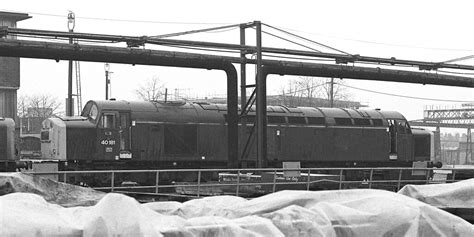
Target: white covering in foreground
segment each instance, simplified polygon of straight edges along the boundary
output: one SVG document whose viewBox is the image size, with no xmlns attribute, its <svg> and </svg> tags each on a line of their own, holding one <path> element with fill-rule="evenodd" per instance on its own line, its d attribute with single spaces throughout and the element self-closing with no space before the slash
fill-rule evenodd
<svg viewBox="0 0 474 237">
<path fill-rule="evenodd" d="M 129 197 L 119 194 L 108 194 L 94 206 L 65 208 L 55 204 L 48 203 L 37 194 L 16 193 L 0 196 L 0 236 L 10 235 L 25 236 L 42 235 L 95 236 L 253 236 L 465 236 L 473 236 L 474 226 L 460 218 L 411 198 L 391 192 L 376 190 L 345 190 L 343 191 L 284 191 L 251 200 L 228 196 L 210 197 L 181 203 L 175 202 L 160 202 L 141 204 Z"/>
<path fill-rule="evenodd" d="M 470 179 L 448 184 L 413 185 L 407 185 L 402 188 L 398 193 L 411 197 L 426 203 L 437 207 L 448 208 L 470 208 L 474 209 L 474 179 Z"/>
<path fill-rule="evenodd" d="M 17 173 L 0 173 L 0 195 L 17 192 L 34 193 L 39 195 L 49 202 L 61 205 L 66 207 L 79 206 L 86 206 L 95 205 L 105 194 L 105 193 L 92 189 L 56 181 L 38 176 L 16 172 Z"/>
</svg>

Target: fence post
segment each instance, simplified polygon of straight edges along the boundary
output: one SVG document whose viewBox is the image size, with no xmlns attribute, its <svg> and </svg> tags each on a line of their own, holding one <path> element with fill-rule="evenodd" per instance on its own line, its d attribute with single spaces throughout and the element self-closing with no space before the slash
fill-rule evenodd
<svg viewBox="0 0 474 237">
<path fill-rule="evenodd" d="M 200 197 L 200 190 L 201 176 L 201 170 L 198 170 L 198 180 L 197 193 L 197 197 Z"/>
<path fill-rule="evenodd" d="M 238 170 L 237 179 L 236 194 L 237 198 L 239 195 L 240 181 L 240 170 Z"/>
<path fill-rule="evenodd" d="M 63 182 L 66 183 L 67 183 L 67 173 L 65 172 L 63 176 Z"/>
<path fill-rule="evenodd" d="M 426 173 L 426 177 L 425 184 L 428 184 L 429 182 L 430 172 L 430 171 L 432 171 L 427 168 L 425 168 Z"/>
<path fill-rule="evenodd" d="M 274 193 L 276 189 L 276 172 L 278 171 L 274 170 L 273 183 L 272 193 Z"/>
<path fill-rule="evenodd" d="M 156 185 L 155 188 L 155 193 L 159 193 L 159 173 L 161 172 L 157 171 L 156 173 L 156 177 L 155 184 Z"/>
<path fill-rule="evenodd" d="M 111 192 L 115 191 L 114 190 L 115 173 L 113 170 L 111 173 Z"/>
<path fill-rule="evenodd" d="M 455 182 L 455 178 L 456 170 L 452 169 L 452 182 Z"/>
<path fill-rule="evenodd" d="M 342 179 L 343 169 L 340 169 L 339 177 L 340 175 L 339 180 L 339 190 L 343 189 L 342 188 Z"/>
<path fill-rule="evenodd" d="M 401 169 L 400 168 L 399 173 L 397 187 L 397 191 L 399 191 L 401 186 L 401 182 L 402 174 L 403 170 Z"/>
<path fill-rule="evenodd" d="M 310 185 L 310 179 L 311 171 L 312 170 L 308 169 L 307 182 L 307 191 L 309 191 Z"/>
<path fill-rule="evenodd" d="M 373 172 L 373 168 L 371 168 L 370 171 L 369 184 L 368 188 L 371 189 L 372 187 Z"/>
</svg>

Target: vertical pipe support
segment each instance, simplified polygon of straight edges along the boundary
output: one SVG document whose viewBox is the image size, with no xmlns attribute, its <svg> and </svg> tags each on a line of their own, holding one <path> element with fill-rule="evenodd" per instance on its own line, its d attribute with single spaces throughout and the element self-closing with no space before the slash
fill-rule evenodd
<svg viewBox="0 0 474 237">
<path fill-rule="evenodd" d="M 243 112 L 244 107 L 247 103 L 246 86 L 246 52 L 242 49 L 240 53 L 240 58 L 242 59 L 242 63 L 240 65 L 240 83 L 241 109 Z M 245 46 L 246 44 L 246 37 L 245 33 L 246 25 L 241 23 L 240 28 L 240 45 Z M 246 117 L 242 117 L 241 120 L 241 134 L 245 134 L 246 126 Z M 240 154 L 239 157 L 243 157 Z"/>
<path fill-rule="evenodd" d="M 227 132 L 228 138 L 227 142 L 228 150 L 228 168 L 236 168 L 239 166 L 238 151 L 238 139 L 238 81 L 237 72 L 235 68 L 232 64 L 228 62 L 224 62 L 220 69 L 225 70 L 227 77 L 227 121 Z"/>
<path fill-rule="evenodd" d="M 267 155 L 267 144 L 266 109 L 266 77 L 262 73 L 262 39 L 261 22 L 255 20 L 256 32 L 256 72 L 257 72 L 256 79 L 256 108 L 257 130 L 257 167 L 262 168 L 266 165 Z"/>
</svg>

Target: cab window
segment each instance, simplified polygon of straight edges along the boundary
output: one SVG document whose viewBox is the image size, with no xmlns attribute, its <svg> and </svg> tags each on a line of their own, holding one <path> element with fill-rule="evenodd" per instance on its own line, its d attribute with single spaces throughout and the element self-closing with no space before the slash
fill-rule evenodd
<svg viewBox="0 0 474 237">
<path fill-rule="evenodd" d="M 86 117 L 90 120 L 95 121 L 97 121 L 96 120 L 98 116 L 98 109 L 96 104 L 91 103 L 87 103 L 83 110 L 81 114 L 81 116 Z"/>
<path fill-rule="evenodd" d="M 115 128 L 115 114 L 109 113 L 104 113 L 101 117 L 100 123 L 100 127 L 103 128 Z"/>
<path fill-rule="evenodd" d="M 398 120 L 396 121 L 397 123 L 397 129 L 400 133 L 405 134 L 411 134 L 411 129 L 409 125 L 406 121 L 402 120 Z"/>
<path fill-rule="evenodd" d="M 89 113 L 86 115 L 93 120 L 96 120 L 98 115 L 98 110 L 97 105 L 93 104 L 90 109 Z"/>
</svg>

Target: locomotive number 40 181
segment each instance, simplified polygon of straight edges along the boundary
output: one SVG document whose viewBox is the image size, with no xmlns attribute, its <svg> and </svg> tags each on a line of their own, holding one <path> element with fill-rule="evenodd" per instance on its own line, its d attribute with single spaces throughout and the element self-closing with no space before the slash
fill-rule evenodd
<svg viewBox="0 0 474 237">
<path fill-rule="evenodd" d="M 116 143 L 116 141 L 114 140 L 109 140 L 105 139 L 101 141 L 100 144 L 103 145 L 115 145 Z"/>
</svg>

